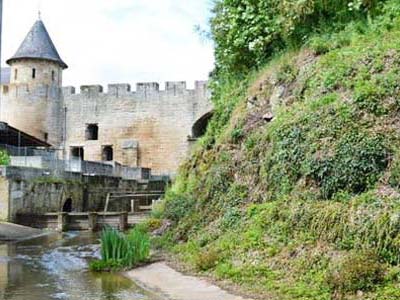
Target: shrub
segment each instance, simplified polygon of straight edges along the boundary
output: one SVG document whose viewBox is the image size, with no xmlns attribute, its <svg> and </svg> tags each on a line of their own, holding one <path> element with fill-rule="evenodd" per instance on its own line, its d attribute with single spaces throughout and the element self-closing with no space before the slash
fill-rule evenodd
<svg viewBox="0 0 400 300">
<path fill-rule="evenodd" d="M 169 191 L 166 196 L 166 205 L 164 213 L 165 218 L 173 221 L 177 221 L 190 212 L 194 208 L 195 202 L 194 198 L 190 197 L 184 197 L 184 195 L 178 195 L 173 192 L 174 191 Z"/>
<path fill-rule="evenodd" d="M 150 218 L 145 222 L 145 226 L 147 231 L 151 232 L 158 229 L 162 226 L 162 220 L 157 218 Z"/>
<path fill-rule="evenodd" d="M 281 83 L 289 83 L 295 80 L 298 74 L 298 70 L 295 68 L 294 63 L 295 62 L 287 62 L 280 66 L 280 67 L 276 74 L 278 82 Z"/>
<path fill-rule="evenodd" d="M 221 227 L 224 229 L 232 228 L 236 226 L 236 224 L 238 224 L 241 219 L 242 216 L 240 210 L 235 207 L 227 209 L 221 220 Z"/>
<path fill-rule="evenodd" d="M 350 24 L 345 30 L 337 33 L 313 36 L 307 43 L 311 50 L 317 55 L 321 55 L 326 53 L 332 50 L 341 48 L 347 46 L 351 43 L 351 35 L 356 31 L 353 24 Z M 358 27 L 362 27 L 358 30 L 364 30 L 361 24 L 357 23 Z"/>
<path fill-rule="evenodd" d="M 324 37 L 317 36 L 319 37 L 315 37 L 309 41 L 309 46 L 317 56 L 318 55 L 324 54 L 330 51 L 330 45 L 328 40 Z"/>
<path fill-rule="evenodd" d="M 389 150 L 385 147 L 383 138 L 360 132 L 352 132 L 341 137 L 337 144 L 333 155 L 322 158 L 317 158 L 312 160 L 309 167 L 309 175 L 320 185 L 324 198 L 330 198 L 336 193 L 343 190 L 355 193 L 361 193 L 377 181 L 379 175 L 388 165 Z"/>
<path fill-rule="evenodd" d="M 210 249 L 199 253 L 196 258 L 195 261 L 196 268 L 201 271 L 206 271 L 213 268 L 217 265 L 219 258 L 219 253 L 214 249 Z"/>
<path fill-rule="evenodd" d="M 385 94 L 382 88 L 376 84 L 372 82 L 366 81 L 361 81 L 356 84 L 355 89 L 355 96 L 354 100 L 357 106 L 361 109 L 363 109 L 371 113 L 378 115 L 382 115 L 387 113 L 387 111 L 382 105 Z"/>
<path fill-rule="evenodd" d="M 157 201 L 153 206 L 153 208 L 151 214 L 153 218 L 157 219 L 161 219 L 164 213 L 165 207 L 165 201 Z"/>
<path fill-rule="evenodd" d="M 10 157 L 7 151 L 5 150 L 0 150 L 0 165 L 5 166 L 9 165 L 10 161 Z"/>
<path fill-rule="evenodd" d="M 239 143 L 240 140 L 244 137 L 244 133 L 243 128 L 240 127 L 236 127 L 232 130 L 231 135 L 231 139 L 234 144 Z"/>
<path fill-rule="evenodd" d="M 392 162 L 390 170 L 389 184 L 393 187 L 396 188 L 400 188 L 400 154 L 398 153 L 396 153 Z"/>
<path fill-rule="evenodd" d="M 384 275 L 384 271 L 383 267 L 380 263 L 376 254 L 370 251 L 362 251 L 358 252 L 352 252 L 336 265 L 332 267 L 327 277 L 327 282 L 332 289 L 339 294 L 356 292 L 360 290 L 369 290 L 375 287 L 376 284 L 382 282 Z"/>
</svg>

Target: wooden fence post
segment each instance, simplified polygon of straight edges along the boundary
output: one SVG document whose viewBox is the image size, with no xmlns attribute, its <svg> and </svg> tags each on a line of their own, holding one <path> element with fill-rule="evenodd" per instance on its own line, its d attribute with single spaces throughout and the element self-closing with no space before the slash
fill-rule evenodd
<svg viewBox="0 0 400 300">
<path fill-rule="evenodd" d="M 122 231 L 126 230 L 128 226 L 128 213 L 126 212 L 124 212 L 120 214 L 119 223 L 119 229 Z"/>
</svg>

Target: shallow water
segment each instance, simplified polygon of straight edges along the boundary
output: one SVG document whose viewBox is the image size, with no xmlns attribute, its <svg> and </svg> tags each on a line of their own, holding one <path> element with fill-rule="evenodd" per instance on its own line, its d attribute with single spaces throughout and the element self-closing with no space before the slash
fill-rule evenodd
<svg viewBox="0 0 400 300">
<path fill-rule="evenodd" d="M 48 299 L 89 300 L 161 300 L 145 292 L 128 279 L 117 274 L 95 274 L 87 270 L 89 260 L 100 256 L 95 236 L 89 233 L 67 233 L 65 234 L 54 234 L 27 241 L 16 243 L 0 244 L 0 300 L 44 300 Z"/>
</svg>

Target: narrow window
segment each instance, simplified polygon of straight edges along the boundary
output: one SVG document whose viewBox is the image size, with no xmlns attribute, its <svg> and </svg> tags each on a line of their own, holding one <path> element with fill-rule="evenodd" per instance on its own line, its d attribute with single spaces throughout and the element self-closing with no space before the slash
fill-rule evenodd
<svg viewBox="0 0 400 300">
<path fill-rule="evenodd" d="M 113 159 L 113 147 L 111 146 L 103 146 L 102 156 L 102 160 L 105 161 L 113 161 L 114 157 Z"/>
<path fill-rule="evenodd" d="M 55 79 L 55 72 L 53 69 L 52 73 L 51 77 L 52 75 L 52 80 L 54 83 Z"/>
<path fill-rule="evenodd" d="M 86 133 L 86 140 L 98 140 L 98 133 L 99 129 L 97 124 L 87 124 Z"/>
<path fill-rule="evenodd" d="M 46 133 L 48 132 L 44 133 L 44 139 L 47 143 L 48 139 L 48 133 Z"/>
<path fill-rule="evenodd" d="M 32 78 L 35 79 L 36 77 L 36 70 L 34 67 L 32 70 Z"/>
<path fill-rule="evenodd" d="M 77 159 L 84 160 L 84 148 L 82 147 L 71 147 L 71 156 L 73 159 Z"/>
<path fill-rule="evenodd" d="M 18 76 L 18 69 L 15 69 L 14 72 L 14 80 L 17 80 Z"/>
</svg>

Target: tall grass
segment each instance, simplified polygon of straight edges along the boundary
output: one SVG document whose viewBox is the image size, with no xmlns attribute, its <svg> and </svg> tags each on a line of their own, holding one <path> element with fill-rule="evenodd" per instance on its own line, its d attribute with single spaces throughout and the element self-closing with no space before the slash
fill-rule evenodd
<svg viewBox="0 0 400 300">
<path fill-rule="evenodd" d="M 100 237 L 101 245 L 101 260 L 97 261 L 93 261 L 90 265 L 90 268 L 95 271 L 118 269 L 125 268 L 130 268 L 148 260 L 150 256 L 150 239 L 148 233 L 139 228 L 132 229 L 128 234 L 124 234 L 110 227 L 106 227 L 102 232 Z"/>
<path fill-rule="evenodd" d="M 127 252 L 125 257 L 126 261 L 129 266 L 133 266 L 141 262 L 148 260 L 150 253 L 150 241 L 148 233 L 137 229 L 132 229 L 126 237 L 126 239 L 128 246 Z"/>
</svg>

